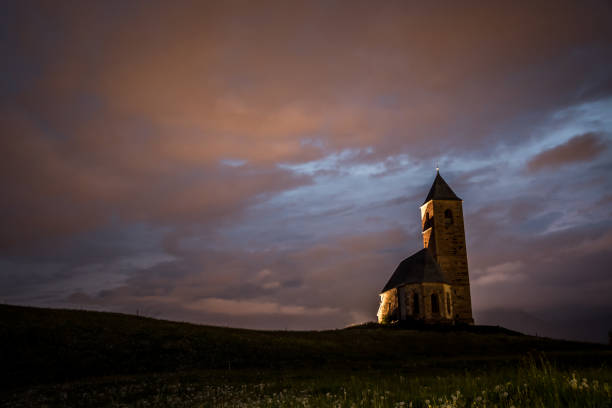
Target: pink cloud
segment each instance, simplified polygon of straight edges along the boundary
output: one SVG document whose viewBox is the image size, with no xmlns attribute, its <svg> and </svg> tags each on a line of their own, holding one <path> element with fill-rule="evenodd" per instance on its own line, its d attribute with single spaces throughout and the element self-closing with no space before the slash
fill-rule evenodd
<svg viewBox="0 0 612 408">
<path fill-rule="evenodd" d="M 600 135 L 593 133 L 586 133 L 574 137 L 562 144 L 542 152 L 537 155 L 530 160 L 527 165 L 527 169 L 532 172 L 548 169 L 555 169 L 570 164 L 588 161 L 594 159 L 603 153 L 608 148 L 608 143 Z"/>
<path fill-rule="evenodd" d="M 200 310 L 210 313 L 226 315 L 277 315 L 275 314 L 292 316 L 313 315 L 335 314 L 339 312 L 339 308 L 321 307 L 307 307 L 296 305 L 284 305 L 277 303 L 264 300 L 241 300 L 214 298 L 206 298 L 195 301 L 185 306 L 189 309 Z"/>
</svg>

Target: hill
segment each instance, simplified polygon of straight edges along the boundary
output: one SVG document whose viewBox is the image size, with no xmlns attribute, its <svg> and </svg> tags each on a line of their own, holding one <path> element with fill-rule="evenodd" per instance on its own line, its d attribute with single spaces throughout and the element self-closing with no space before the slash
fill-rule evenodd
<svg viewBox="0 0 612 408">
<path fill-rule="evenodd" d="M 530 352 L 536 351 L 561 364 L 583 365 L 611 360 L 609 349 L 603 345 L 556 340 L 523 335 L 503 329 L 487 326 L 466 327 L 461 329 L 437 328 L 414 330 L 382 327 L 374 324 L 329 331 L 261 331 L 207 326 L 159 320 L 123 314 L 86 311 L 46 309 L 29 307 L 0 305 L 0 351 L 4 371 L 12 374 L 2 383 L 4 387 L 43 383 L 54 383 L 90 377 L 204 370 L 226 370 L 247 369 L 268 370 L 327 369 L 331 370 L 390 369 L 418 370 L 450 368 L 454 370 L 501 364 L 520 359 Z"/>
<path fill-rule="evenodd" d="M 494 308 L 475 312 L 477 322 L 484 324 L 501 324 L 505 327 L 528 334 L 579 341 L 597 342 L 605 344 L 609 342 L 608 333 L 612 327 L 612 311 L 609 307 L 593 308 L 585 310 L 575 306 L 568 306 L 561 309 L 557 308 L 553 311 L 543 312 L 538 315 L 520 309 L 504 308 Z"/>
</svg>

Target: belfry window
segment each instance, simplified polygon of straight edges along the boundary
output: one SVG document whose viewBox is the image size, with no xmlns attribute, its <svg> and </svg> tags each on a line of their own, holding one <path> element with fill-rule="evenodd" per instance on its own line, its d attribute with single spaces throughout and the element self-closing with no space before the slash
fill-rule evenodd
<svg viewBox="0 0 612 408">
<path fill-rule="evenodd" d="M 413 298 L 413 313 L 414 315 L 418 315 L 420 313 L 419 304 L 419 297 L 417 293 L 414 293 Z"/>
<path fill-rule="evenodd" d="M 453 215 L 451 210 L 449 209 L 448 209 L 444 211 L 444 213 L 445 225 L 449 225 L 453 224 Z"/>
<path fill-rule="evenodd" d="M 451 302 L 450 293 L 446 293 L 446 305 L 447 313 L 450 314 L 451 312 Z"/>
<path fill-rule="evenodd" d="M 423 225 L 423 231 L 427 230 L 428 228 L 432 227 L 433 219 L 430 218 L 430 215 L 428 211 L 425 215 L 425 217 Z"/>
<path fill-rule="evenodd" d="M 431 299 L 432 313 L 437 314 L 440 312 L 439 307 L 439 303 L 437 293 L 436 295 L 435 293 L 431 295 Z"/>
</svg>

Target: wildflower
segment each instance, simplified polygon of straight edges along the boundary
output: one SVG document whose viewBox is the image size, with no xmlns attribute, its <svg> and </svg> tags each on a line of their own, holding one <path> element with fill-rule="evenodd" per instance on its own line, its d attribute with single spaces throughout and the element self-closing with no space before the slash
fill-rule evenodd
<svg viewBox="0 0 612 408">
<path fill-rule="evenodd" d="M 587 379 L 585 378 L 583 378 L 581 383 L 579 387 L 581 390 L 584 389 L 588 389 L 589 387 L 588 382 L 587 384 Z"/>
<path fill-rule="evenodd" d="M 476 397 L 476 401 L 478 402 L 482 401 L 482 397 L 481 396 L 477 396 L 479 397 Z"/>
<path fill-rule="evenodd" d="M 508 396 L 508 392 L 503 392 L 502 396 L 504 397 L 504 398 Z"/>
<path fill-rule="evenodd" d="M 569 384 L 572 389 L 577 389 L 578 386 L 576 376 L 575 378 L 575 373 L 572 374 L 572 378 L 573 379 L 569 380 Z"/>
</svg>

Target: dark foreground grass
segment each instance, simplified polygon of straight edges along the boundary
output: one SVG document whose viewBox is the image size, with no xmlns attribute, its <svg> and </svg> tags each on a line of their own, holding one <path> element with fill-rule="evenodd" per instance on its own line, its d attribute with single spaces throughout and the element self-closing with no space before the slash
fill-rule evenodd
<svg viewBox="0 0 612 408">
<path fill-rule="evenodd" d="M 577 372 L 558 369 L 545 360 L 525 359 L 515 367 L 484 371 L 478 370 L 436 375 L 426 372 L 417 374 L 398 371 L 361 370 L 353 372 L 339 370 L 323 371 L 281 371 L 223 370 L 107 378 L 15 390 L 4 395 L 6 407 L 52 406 L 83 407 L 99 406 L 118 407 L 344 407 L 582 407 L 612 407 L 612 371 L 605 368 L 588 368 Z"/>
<path fill-rule="evenodd" d="M 86 407 L 92 406 L 263 407 L 323 406 L 358 407 L 423 407 L 428 406 L 523 407 L 611 407 L 612 354 L 607 346 L 523 336 L 500 328 L 476 327 L 459 329 L 437 328 L 425 330 L 392 329 L 371 325 L 348 329 L 317 332 L 259 331 L 202 326 L 107 313 L 30 308 L 0 305 L 0 353 L 3 377 L 0 387 L 1 407 L 35 406 Z"/>
</svg>

